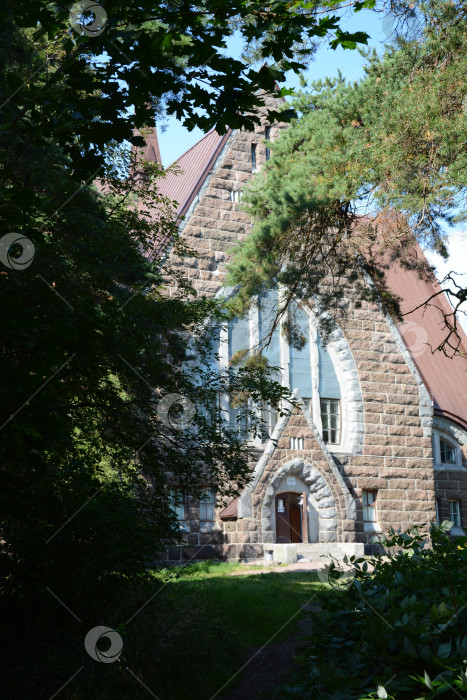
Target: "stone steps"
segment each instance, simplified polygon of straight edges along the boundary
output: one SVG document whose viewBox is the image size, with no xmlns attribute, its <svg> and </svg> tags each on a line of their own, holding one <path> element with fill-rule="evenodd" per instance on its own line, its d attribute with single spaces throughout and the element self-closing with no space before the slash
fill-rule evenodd
<svg viewBox="0 0 467 700">
<path fill-rule="evenodd" d="M 364 555 L 364 545 L 360 543 L 322 543 L 298 544 L 277 544 L 265 545 L 265 558 L 268 550 L 273 552 L 272 558 L 274 562 L 283 563 L 294 563 L 298 561 L 305 562 L 318 561 L 322 558 L 325 564 L 325 557 L 333 557 L 341 561 L 346 556 L 355 556 L 360 557 Z"/>
</svg>

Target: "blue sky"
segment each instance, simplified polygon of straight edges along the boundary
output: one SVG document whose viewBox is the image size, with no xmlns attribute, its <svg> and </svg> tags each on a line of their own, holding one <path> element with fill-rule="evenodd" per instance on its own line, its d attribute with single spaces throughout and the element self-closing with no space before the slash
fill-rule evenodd
<svg viewBox="0 0 467 700">
<path fill-rule="evenodd" d="M 339 70 L 348 81 L 356 81 L 363 77 L 364 58 L 355 50 L 331 49 L 327 38 L 318 50 L 313 61 L 305 75 L 309 81 L 336 76 Z M 174 118 L 168 118 L 167 127 L 164 131 L 159 130 L 159 141 L 163 165 L 167 167 L 204 135 L 198 128 L 190 132 Z M 467 232 L 458 229 L 449 238 L 448 248 L 450 255 L 448 261 L 444 261 L 438 254 L 425 251 L 431 264 L 435 266 L 438 279 L 442 279 L 449 271 L 458 272 L 458 283 L 467 286 Z M 343 26 L 350 31 L 364 30 L 370 37 L 367 45 L 381 54 L 392 30 L 391 22 L 381 14 L 366 10 L 346 16 Z M 241 43 L 238 35 L 229 41 L 227 51 L 230 55 L 239 56 L 241 49 Z M 299 77 L 289 72 L 285 86 L 299 89 Z M 467 320 L 464 316 L 460 322 L 467 331 Z"/>
<path fill-rule="evenodd" d="M 334 50 L 328 47 L 329 39 L 316 52 L 315 59 L 305 74 L 308 79 L 313 80 L 336 76 L 339 69 L 347 80 L 357 80 L 362 77 L 364 60 L 356 50 L 345 50 L 341 48 Z M 163 132 L 160 128 L 158 134 L 162 160 L 164 166 L 168 166 L 202 137 L 203 133 L 198 128 L 190 132 L 178 121 L 173 117 L 167 120 L 167 128 Z M 365 10 L 352 15 L 345 20 L 345 28 L 351 31 L 361 30 L 366 32 L 370 37 L 369 46 L 373 47 L 379 52 L 383 50 L 386 38 L 385 29 L 385 23 L 382 15 Z M 227 52 L 233 56 L 239 56 L 241 49 L 241 42 L 238 36 L 234 37 L 229 41 Z M 299 88 L 299 77 L 289 72 L 285 86 Z"/>
</svg>

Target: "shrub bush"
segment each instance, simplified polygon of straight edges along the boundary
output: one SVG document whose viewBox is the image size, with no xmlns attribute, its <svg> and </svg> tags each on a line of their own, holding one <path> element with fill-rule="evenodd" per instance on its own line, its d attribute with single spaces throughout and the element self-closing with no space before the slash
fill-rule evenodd
<svg viewBox="0 0 467 700">
<path fill-rule="evenodd" d="M 323 597 L 324 610 L 313 614 L 313 630 L 298 660 L 303 669 L 298 679 L 280 691 L 281 698 L 324 698 L 328 700 L 369 700 L 373 698 L 392 698 L 396 700 L 429 700 L 440 697 L 447 700 L 467 697 L 467 537 L 452 539 L 447 535 L 453 524 L 446 522 L 439 526 L 431 525 L 429 538 L 421 534 L 417 527 L 405 532 L 391 530 L 383 541 L 385 553 L 368 559 L 351 559 L 347 562 L 354 567 L 355 577 L 342 578 L 343 586 L 335 595 Z M 332 586 L 339 588 L 339 569 L 334 562 L 330 567 L 329 580 Z"/>
</svg>

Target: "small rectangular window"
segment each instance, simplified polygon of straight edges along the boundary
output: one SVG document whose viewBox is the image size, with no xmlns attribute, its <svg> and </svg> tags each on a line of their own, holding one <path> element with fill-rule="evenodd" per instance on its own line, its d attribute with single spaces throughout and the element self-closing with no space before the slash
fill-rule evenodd
<svg viewBox="0 0 467 700">
<path fill-rule="evenodd" d="M 363 518 L 364 522 L 376 522 L 376 503 L 377 491 L 363 491 L 362 497 L 363 509 Z"/>
<path fill-rule="evenodd" d="M 251 163 L 252 171 L 253 173 L 256 169 L 256 144 L 251 144 Z"/>
<path fill-rule="evenodd" d="M 211 521 L 215 520 L 215 508 L 216 502 L 215 491 L 212 489 L 208 489 L 206 493 L 204 498 L 200 500 L 200 521 Z"/>
<path fill-rule="evenodd" d="M 270 140 L 270 133 L 271 129 L 270 127 L 266 127 L 265 132 L 265 138 L 266 140 Z M 267 145 L 266 148 L 266 161 L 270 159 L 270 149 Z"/>
<path fill-rule="evenodd" d="M 303 450 L 304 448 L 304 438 L 292 437 L 290 439 L 290 449 L 295 450 Z"/>
<path fill-rule="evenodd" d="M 240 439 L 247 439 L 248 435 L 248 424 L 246 412 L 243 407 L 237 407 L 230 405 L 229 410 L 229 425 L 231 430 L 239 434 Z"/>
<path fill-rule="evenodd" d="M 230 195 L 231 201 L 234 202 L 240 202 L 242 199 L 242 190 L 231 190 Z"/>
<path fill-rule="evenodd" d="M 277 423 L 279 417 L 279 413 L 277 409 L 264 402 L 262 403 L 261 410 L 261 419 L 263 423 L 263 427 L 264 433 L 263 437 L 267 439 L 273 432 Z"/>
<path fill-rule="evenodd" d="M 449 520 L 453 522 L 455 527 L 461 527 L 460 506 L 460 502 L 457 500 L 450 500 L 449 503 Z"/>
<path fill-rule="evenodd" d="M 322 398 L 320 401 L 322 428 L 322 436 L 325 443 L 336 444 L 340 443 L 340 401 L 337 399 L 330 399 Z"/>
<path fill-rule="evenodd" d="M 170 505 L 178 520 L 185 520 L 185 496 L 180 490 L 176 489 L 170 489 Z"/>
</svg>

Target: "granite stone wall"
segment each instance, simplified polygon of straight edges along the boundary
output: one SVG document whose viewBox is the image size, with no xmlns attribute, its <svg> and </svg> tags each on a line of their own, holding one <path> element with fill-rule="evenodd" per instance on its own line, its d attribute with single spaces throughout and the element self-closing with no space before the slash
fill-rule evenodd
<svg viewBox="0 0 467 700">
<path fill-rule="evenodd" d="M 345 340 L 347 358 L 357 370 L 355 394 L 362 398 L 352 404 L 352 424 L 359 433 L 354 443 L 359 447 L 344 453 L 333 452 L 330 445 L 326 456 L 301 411 L 292 415 L 251 495 L 251 509 L 247 516 L 220 521 L 215 533 L 199 532 L 194 524 L 185 535 L 186 545 L 169 552 L 169 559 L 178 560 L 194 557 L 211 558 L 257 559 L 263 556 L 263 543 L 269 542 L 274 535 L 268 527 L 265 509 L 270 509 L 278 471 L 293 459 L 301 460 L 301 469 L 309 468 L 318 473 L 331 493 L 335 510 L 335 528 L 320 528 L 320 541 L 370 542 L 376 532 L 392 526 L 405 528 L 436 519 L 435 494 L 445 502 L 455 493 L 463 499 L 464 519 L 467 515 L 467 471 L 437 473 L 435 482 L 431 444 L 432 406 L 420 376 L 394 325 L 375 304 L 350 300 L 345 318 L 339 319 L 341 338 Z M 198 294 L 213 297 L 224 284 L 229 249 L 248 235 L 251 225 L 248 214 L 240 210 L 241 204 L 231 201 L 231 190 L 241 190 L 251 177 L 251 143 L 257 143 L 257 167 L 265 161 L 266 151 L 263 142 L 266 127 L 264 123 L 252 133 L 234 132 L 228 140 L 182 227 L 182 234 L 188 244 L 197 251 L 197 258 L 172 258 L 172 265 L 183 267 Z M 363 490 L 377 490 L 377 528 L 364 527 L 362 507 Z M 304 438 L 304 449 L 298 453 L 289 449 L 292 436 Z M 272 141 L 283 126 L 272 126 L 271 134 Z M 349 498 L 354 505 L 354 514 L 349 518 Z M 329 458 L 340 476 L 340 482 L 329 464 Z M 351 417 L 342 415 L 343 422 Z"/>
</svg>

